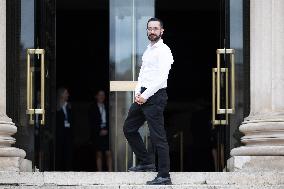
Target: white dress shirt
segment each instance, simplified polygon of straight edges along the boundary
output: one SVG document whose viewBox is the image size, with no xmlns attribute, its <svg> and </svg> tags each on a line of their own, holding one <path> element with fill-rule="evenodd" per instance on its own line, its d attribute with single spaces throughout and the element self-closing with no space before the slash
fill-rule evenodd
<svg viewBox="0 0 284 189">
<path fill-rule="evenodd" d="M 97 105 L 98 105 L 101 117 L 101 123 L 100 127 L 103 128 L 107 127 L 106 126 L 106 114 L 105 107 L 103 103 L 97 103 Z"/>
<path fill-rule="evenodd" d="M 64 113 L 65 116 L 64 125 L 65 128 L 70 128 L 70 124 L 68 120 L 67 106 L 68 104 L 69 103 L 65 102 L 62 107 L 62 109 Z"/>
<path fill-rule="evenodd" d="M 67 108 L 67 104 L 68 106 L 67 102 L 64 102 L 63 106 L 62 104 L 62 109 L 65 115 L 65 116 L 66 121 L 68 119 Z"/>
<path fill-rule="evenodd" d="M 140 92 L 141 87 L 143 87 L 148 88 L 140 95 L 145 99 L 147 99 L 156 93 L 159 89 L 168 87 L 167 86 L 167 82 L 169 71 L 174 61 L 173 58 L 170 48 L 165 44 L 164 44 L 162 39 L 161 39 L 153 45 L 149 44 L 147 48 L 142 57 L 142 65 L 140 70 L 138 79 L 138 83 L 135 89 L 135 95 L 139 94 Z"/>
</svg>

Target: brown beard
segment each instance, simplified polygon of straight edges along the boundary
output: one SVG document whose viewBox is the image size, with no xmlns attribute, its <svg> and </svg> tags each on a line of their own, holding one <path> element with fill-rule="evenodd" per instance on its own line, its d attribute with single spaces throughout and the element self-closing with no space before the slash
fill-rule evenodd
<svg viewBox="0 0 284 189">
<path fill-rule="evenodd" d="M 153 42 L 157 42 L 161 37 L 162 35 L 161 34 L 158 36 L 153 34 L 149 35 L 148 34 L 148 39 Z M 156 37 L 152 38 L 153 35 L 154 35 Z"/>
</svg>

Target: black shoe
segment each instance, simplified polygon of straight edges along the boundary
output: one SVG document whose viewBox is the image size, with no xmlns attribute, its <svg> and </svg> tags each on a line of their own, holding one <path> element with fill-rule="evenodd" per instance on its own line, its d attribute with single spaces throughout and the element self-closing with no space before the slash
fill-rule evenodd
<svg viewBox="0 0 284 189">
<path fill-rule="evenodd" d="M 133 172 L 155 172 L 156 170 L 155 164 L 148 164 L 146 165 L 138 165 L 134 167 L 129 168 L 128 171 Z"/>
<path fill-rule="evenodd" d="M 150 185 L 172 185 L 171 178 L 169 177 L 156 177 L 155 179 L 151 181 L 147 181 L 147 183 L 145 184 Z"/>
</svg>

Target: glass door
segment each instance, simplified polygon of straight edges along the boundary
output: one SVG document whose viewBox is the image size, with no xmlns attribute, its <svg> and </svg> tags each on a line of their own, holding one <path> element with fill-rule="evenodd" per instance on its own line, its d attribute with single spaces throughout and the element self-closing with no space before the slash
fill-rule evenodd
<svg viewBox="0 0 284 189">
<path fill-rule="evenodd" d="M 55 23 L 55 0 L 16 0 L 14 1 L 7 1 L 7 62 L 8 93 L 7 104 L 7 112 L 18 128 L 16 136 L 16 146 L 26 151 L 27 154 L 26 159 L 32 161 L 33 170 L 53 170 L 53 150 L 52 137 L 55 115 L 53 109 L 55 106 L 55 95 L 53 91 L 55 88 Z"/>
<path fill-rule="evenodd" d="M 241 145 L 240 142 L 241 134 L 238 129 L 242 122 L 249 112 L 249 107 L 246 105 L 249 104 L 249 60 L 247 55 L 249 54 L 249 46 L 247 42 L 249 34 L 248 27 L 249 29 L 249 17 L 244 16 L 249 14 L 249 2 L 241 0 L 234 1 L 226 0 L 221 0 L 221 6 L 220 19 L 223 24 L 220 33 L 222 41 L 220 43 L 220 49 L 217 49 L 216 54 L 216 67 L 212 69 L 212 122 L 213 128 L 217 142 L 216 160 L 217 164 L 216 171 L 225 171 L 229 169 L 227 162 L 230 157 L 230 151 L 234 148 Z"/>
<path fill-rule="evenodd" d="M 56 110 L 56 53 L 56 37 L 55 32 L 56 18 L 55 20 L 56 12 L 56 0 L 35 0 L 35 49 L 41 49 L 44 53 L 44 58 L 42 58 L 41 63 L 36 63 L 36 67 L 41 67 L 41 71 L 35 75 L 34 93 L 41 96 L 40 103 L 37 101 L 34 102 L 34 108 L 40 104 L 40 108 L 43 110 L 43 114 L 35 115 L 35 118 L 39 117 L 41 120 L 41 124 L 37 123 L 36 120 L 34 121 L 35 137 L 35 160 L 34 164 L 37 166 L 40 171 L 54 170 L 54 152 L 55 140 Z M 39 55 L 36 55 L 36 60 L 38 59 Z"/>
<path fill-rule="evenodd" d="M 150 17 L 156 16 L 164 20 L 165 28 L 164 41 L 171 49 L 175 60 L 168 83 L 168 90 L 169 100 L 165 115 L 165 119 L 172 162 L 171 170 L 178 171 L 222 171 L 227 169 L 227 161 L 230 157 L 230 150 L 239 144 L 240 135 L 238 128 L 247 111 L 248 97 L 247 93 L 248 81 L 248 62 L 244 57 L 246 45 L 244 38 L 244 8 L 246 3 L 241 0 L 232 1 L 228 0 L 215 1 L 209 0 L 196 1 L 192 2 L 182 0 L 178 5 L 169 0 L 145 0 L 141 1 L 129 0 L 119 1 L 111 0 L 110 5 L 110 104 L 111 145 L 114 156 L 115 171 L 125 171 L 130 166 L 135 165 L 135 159 L 123 135 L 122 127 L 128 111 L 134 97 L 133 92 L 141 63 L 141 57 L 148 43 L 145 30 L 147 21 Z M 139 130 L 148 147 L 149 142 L 148 137 L 147 124 Z"/>
<path fill-rule="evenodd" d="M 114 167 L 114 171 L 125 171 L 135 163 L 135 159 L 127 143 L 122 130 L 123 123 L 127 115 L 128 110 L 134 98 L 133 91 L 136 83 L 138 72 L 140 68 L 142 55 L 148 43 L 146 32 L 146 24 L 148 19 L 154 16 L 154 0 L 119 0 L 121 1 L 114 0 L 110 0 L 110 93 L 110 115 L 111 149 L 113 153 Z M 146 127 L 143 127 L 140 132 L 146 143 L 147 137 L 147 132 Z"/>
</svg>

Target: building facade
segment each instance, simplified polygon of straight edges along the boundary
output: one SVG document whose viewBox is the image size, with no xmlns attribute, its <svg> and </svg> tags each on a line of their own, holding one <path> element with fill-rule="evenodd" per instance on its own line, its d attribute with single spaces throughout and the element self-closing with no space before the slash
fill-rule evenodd
<svg viewBox="0 0 284 189">
<path fill-rule="evenodd" d="M 56 125 L 56 89 L 66 81 L 74 92 L 74 107 L 78 113 L 75 129 L 78 156 L 76 160 L 81 161 L 85 158 L 82 149 L 88 137 L 88 129 L 84 112 L 89 102 L 81 93 L 88 89 L 88 81 L 102 80 L 109 96 L 110 147 L 113 153 L 114 171 L 124 171 L 137 162 L 123 136 L 122 125 L 133 99 L 133 88 L 139 72 L 143 52 L 147 45 L 146 24 L 148 19 L 155 16 L 164 20 L 165 26 L 164 40 L 172 50 L 175 60 L 168 82 L 169 101 L 165 114 L 165 124 L 168 134 L 172 164 L 171 169 L 175 171 L 214 171 L 246 169 L 269 170 L 282 169 L 283 143 L 284 77 L 281 72 L 284 68 L 283 54 L 284 44 L 284 2 L 280 0 L 242 0 L 202 1 L 191 3 L 183 1 L 173 5 L 171 1 L 153 0 L 125 0 L 121 1 L 111 0 L 104 3 L 97 1 L 91 3 L 87 1 L 78 2 L 74 1 L 36 0 L 0 0 L 0 7 L 0 166 L 0 170 L 30 170 L 36 167 L 43 171 L 54 170 L 54 152 Z M 149 149 L 153 151 L 146 122 L 140 132 Z M 93 42 L 88 46 L 88 37 L 76 43 L 76 39 L 84 36 L 95 37 L 98 42 Z M 91 61 L 96 65 L 105 64 L 104 70 L 85 63 Z M 69 35 L 70 46 L 61 39 Z M 61 70 L 66 67 L 71 70 L 71 76 Z M 41 133 L 39 143 L 35 139 L 37 132 Z M 97 70 L 98 77 L 92 76 L 92 69 Z M 67 17 L 75 19 L 68 25 Z M 77 49 L 71 44 L 79 44 L 80 48 Z M 83 21 L 88 18 L 92 18 L 89 23 Z M 98 43 L 98 49 L 91 48 Z M 38 91 L 41 98 L 36 99 Z M 240 147 L 240 139 L 244 145 Z M 73 12 L 79 13 L 72 17 Z M 67 80 L 62 79 L 67 74 Z M 88 35 L 89 30 L 94 32 Z"/>
</svg>

